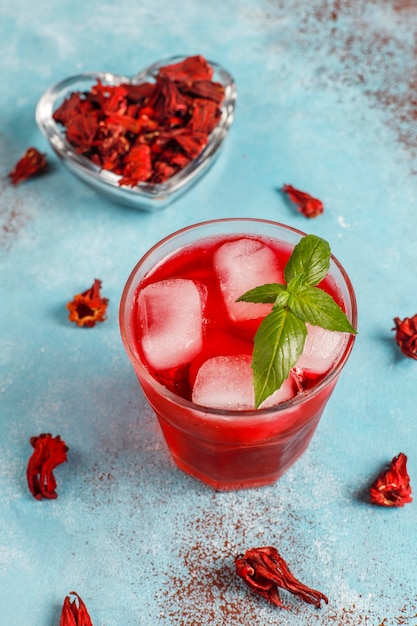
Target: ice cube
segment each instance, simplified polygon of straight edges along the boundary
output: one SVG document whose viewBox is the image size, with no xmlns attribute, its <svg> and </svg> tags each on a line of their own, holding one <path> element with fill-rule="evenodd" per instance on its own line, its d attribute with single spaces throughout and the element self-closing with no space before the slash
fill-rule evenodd
<svg viewBox="0 0 417 626">
<path fill-rule="evenodd" d="M 192 401 L 203 406 L 227 410 L 254 410 L 253 372 L 251 366 L 252 357 L 248 355 L 236 355 L 234 356 L 219 356 L 211 358 L 204 362 L 197 374 L 192 393 Z M 262 408 L 274 405 L 289 399 L 295 395 L 295 390 L 293 382 L 289 377 L 275 393 L 262 404 Z"/>
<path fill-rule="evenodd" d="M 203 349 L 192 362 L 189 372 L 189 378 L 191 385 L 193 385 L 198 372 L 202 364 L 209 359 L 217 356 L 240 355 L 246 355 L 251 356 L 253 351 L 253 343 L 242 339 L 236 336 L 230 334 L 224 331 L 215 329 L 214 331 L 207 331 L 204 335 Z"/>
<path fill-rule="evenodd" d="M 228 242 L 219 247 L 214 256 L 214 267 L 219 277 L 220 286 L 229 316 L 234 321 L 240 321 L 254 319 L 265 316 L 270 312 L 272 305 L 241 302 L 236 302 L 237 298 L 252 288 L 269 283 L 284 283 L 283 269 L 279 267 L 276 257 L 272 249 L 258 240 L 244 237 L 238 240 Z"/>
<path fill-rule="evenodd" d="M 320 327 L 307 324 L 308 331 L 303 352 L 297 363 L 297 367 L 303 370 L 309 370 L 317 374 L 322 374 L 327 372 L 345 348 L 349 338 L 349 334 L 340 332 L 327 330 Z"/>
<path fill-rule="evenodd" d="M 202 348 L 203 330 L 203 310 L 206 293 L 203 285 L 188 279 L 174 278 L 157 282 L 147 286 L 139 292 L 138 301 L 139 314 L 142 333 L 142 346 L 145 357 L 149 365 L 156 370 L 161 370 L 182 365 L 192 360 Z"/>
<path fill-rule="evenodd" d="M 286 401 L 297 395 L 298 390 L 298 386 L 291 372 L 288 378 L 282 383 L 281 387 L 277 390 L 270 396 L 261 404 L 260 408 L 264 408 L 271 407 Z"/>
</svg>

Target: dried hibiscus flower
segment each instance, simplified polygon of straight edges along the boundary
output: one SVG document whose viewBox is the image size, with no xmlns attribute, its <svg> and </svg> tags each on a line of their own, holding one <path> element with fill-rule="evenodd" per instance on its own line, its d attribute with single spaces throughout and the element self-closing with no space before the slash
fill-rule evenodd
<svg viewBox="0 0 417 626">
<path fill-rule="evenodd" d="M 305 192 L 299 190 L 290 185 L 285 184 L 282 189 L 289 197 L 293 203 L 295 203 L 300 212 L 307 218 L 314 218 L 323 213 L 324 209 L 322 201 Z"/>
<path fill-rule="evenodd" d="M 100 293 L 101 285 L 101 280 L 95 279 L 91 288 L 80 294 L 75 295 L 72 301 L 66 304 L 69 314 L 69 320 L 81 327 L 93 327 L 96 323 L 105 321 L 108 303 L 108 299 L 101 297 Z"/>
<path fill-rule="evenodd" d="M 57 494 L 55 490 L 57 485 L 53 472 L 56 467 L 67 460 L 66 454 L 68 448 L 63 440 L 58 436 L 54 437 L 50 434 L 42 434 L 30 438 L 30 442 L 34 449 L 27 466 L 27 478 L 29 489 L 33 496 L 39 500 L 44 499 L 57 499 Z"/>
<path fill-rule="evenodd" d="M 9 173 L 8 175 L 13 185 L 16 185 L 25 180 L 33 176 L 43 173 L 47 170 L 48 166 L 45 154 L 41 154 L 36 148 L 30 147 L 22 158 L 18 161 L 14 167 Z"/>
<path fill-rule="evenodd" d="M 222 84 L 213 80 L 214 69 L 202 55 L 196 55 L 158 69 L 154 77 L 154 81 L 137 84 L 124 83 L 117 85 L 105 85 L 99 80 L 86 93 L 74 92 L 53 112 L 53 120 L 65 128 L 65 137 L 78 154 L 82 154 L 102 169 L 111 171 L 120 176 L 118 185 L 135 186 L 143 181 L 152 184 L 163 183 L 197 157 L 207 144 L 209 136 L 221 118 L 221 107 L 226 91 Z"/>
<path fill-rule="evenodd" d="M 415 359 L 417 359 L 417 314 L 412 317 L 401 320 L 397 317 L 393 319 L 395 324 L 394 330 L 396 331 L 395 339 L 398 345 L 405 356 Z"/>
<path fill-rule="evenodd" d="M 236 572 L 252 590 L 280 608 L 287 608 L 283 604 L 279 594 L 278 588 L 282 588 L 299 597 L 306 602 L 320 608 L 321 600 L 328 604 L 328 598 L 322 593 L 312 589 L 303 584 L 292 575 L 285 561 L 274 547 L 262 547 L 248 550 L 244 555 L 239 555 L 235 560 Z"/>
<path fill-rule="evenodd" d="M 388 507 L 402 507 L 404 504 L 412 502 L 410 479 L 407 470 L 407 457 L 404 453 L 400 453 L 399 455 L 392 459 L 388 469 L 384 470 L 371 486 L 370 491 L 370 499 L 373 504 Z"/>
<path fill-rule="evenodd" d="M 63 605 L 60 621 L 60 626 L 92 626 L 92 622 L 86 607 L 80 596 L 76 592 L 72 591 L 65 599 Z M 75 596 L 71 602 L 71 595 Z"/>
</svg>

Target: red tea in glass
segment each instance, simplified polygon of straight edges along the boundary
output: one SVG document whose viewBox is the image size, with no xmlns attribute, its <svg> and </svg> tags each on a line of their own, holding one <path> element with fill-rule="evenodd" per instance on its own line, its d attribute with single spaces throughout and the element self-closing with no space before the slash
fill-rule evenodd
<svg viewBox="0 0 417 626">
<path fill-rule="evenodd" d="M 155 412 L 173 459 L 179 468 L 218 489 L 234 489 L 271 484 L 282 475 L 306 449 L 354 343 L 354 336 L 310 326 L 303 354 L 280 389 L 255 410 L 251 362 L 254 336 L 262 320 L 273 305 L 236 302 L 237 298 L 250 289 L 266 283 L 284 283 L 284 269 L 295 245 L 304 234 L 284 225 L 256 219 L 225 219 L 198 224 L 174 233 L 156 245 L 141 259 L 128 280 L 121 301 L 120 322 L 123 341 L 145 395 Z M 356 301 L 350 281 L 340 264 L 332 256 L 330 272 L 319 286 L 330 294 L 344 311 L 352 325 L 356 326 Z"/>
</svg>

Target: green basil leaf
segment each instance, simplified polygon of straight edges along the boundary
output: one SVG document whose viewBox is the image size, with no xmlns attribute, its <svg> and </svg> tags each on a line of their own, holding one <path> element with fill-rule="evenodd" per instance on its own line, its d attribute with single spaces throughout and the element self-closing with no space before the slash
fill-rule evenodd
<svg viewBox="0 0 417 626">
<path fill-rule="evenodd" d="M 316 287 L 326 276 L 330 267 L 331 253 L 329 244 L 324 240 L 314 235 L 305 235 L 295 247 L 284 271 L 286 285 L 270 284 L 257 287 L 243 294 L 237 301 L 274 304 L 272 310 L 261 323 L 255 336 L 252 363 L 256 409 L 283 384 L 289 375 L 291 370 L 296 364 L 303 350 L 307 331 L 306 322 L 329 330 L 357 334 L 343 311 L 328 293 Z"/>
<path fill-rule="evenodd" d="M 275 283 L 260 286 L 250 290 L 245 293 L 237 299 L 237 302 L 242 301 L 256 303 L 275 303 L 278 297 L 279 299 L 284 302 L 281 306 L 285 306 L 288 296 L 286 286 Z"/>
<path fill-rule="evenodd" d="M 281 386 L 298 360 L 302 352 L 307 334 L 306 324 L 287 307 L 278 309 L 274 307 L 271 313 L 266 316 L 260 325 L 255 336 L 252 366 L 254 374 L 255 406 L 258 407 Z"/>
<path fill-rule="evenodd" d="M 304 277 L 296 275 L 291 279 L 287 285 L 287 289 L 290 294 L 295 294 L 306 287 L 304 283 L 303 278 Z"/>
<path fill-rule="evenodd" d="M 317 287 L 307 287 L 292 296 L 288 301 L 288 305 L 296 316 L 308 323 L 333 331 L 346 332 L 356 334 L 355 330 L 342 310 L 328 293 Z"/>
<path fill-rule="evenodd" d="M 305 286 L 313 286 L 318 284 L 328 273 L 330 266 L 330 246 L 326 241 L 315 235 L 305 235 L 294 248 L 292 255 L 288 261 L 284 273 L 286 284 L 296 280 L 297 284 L 301 283 Z"/>
</svg>

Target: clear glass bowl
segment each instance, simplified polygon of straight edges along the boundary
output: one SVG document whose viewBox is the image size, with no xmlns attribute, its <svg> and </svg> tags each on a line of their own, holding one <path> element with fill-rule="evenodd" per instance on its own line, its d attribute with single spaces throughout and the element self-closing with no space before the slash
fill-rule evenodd
<svg viewBox="0 0 417 626">
<path fill-rule="evenodd" d="M 213 80 L 222 84 L 225 89 L 225 97 L 220 108 L 221 116 L 217 125 L 210 135 L 207 144 L 200 154 L 185 167 L 165 182 L 157 184 L 140 183 L 134 187 L 118 185 L 120 177 L 112 172 L 101 169 L 86 157 L 77 153 L 65 137 L 65 128 L 55 122 L 52 116 L 57 107 L 73 92 L 89 91 L 99 78 L 103 84 L 114 86 L 124 82 L 138 84 L 151 81 L 161 67 L 184 60 L 186 56 L 175 56 L 154 63 L 131 78 L 106 72 L 86 73 L 72 76 L 50 87 L 39 100 L 36 110 L 36 122 L 55 152 L 74 175 L 100 192 L 104 193 L 113 200 L 139 209 L 156 210 L 164 207 L 176 199 L 200 179 L 208 170 L 218 155 L 224 140 L 233 121 L 237 94 L 235 82 L 231 75 L 217 63 L 208 60 L 214 71 Z"/>
</svg>

